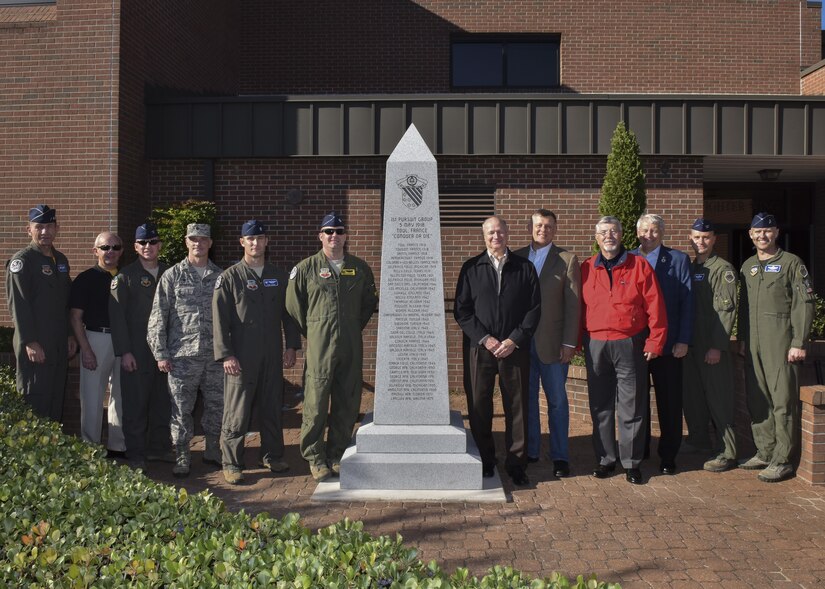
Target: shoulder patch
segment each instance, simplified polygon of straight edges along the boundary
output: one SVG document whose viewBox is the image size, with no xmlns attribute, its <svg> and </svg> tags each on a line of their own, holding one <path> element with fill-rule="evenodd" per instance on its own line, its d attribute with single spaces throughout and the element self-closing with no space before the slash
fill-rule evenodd
<svg viewBox="0 0 825 589">
<path fill-rule="evenodd" d="M 801 265 L 799 271 L 800 275 L 803 279 L 808 277 L 809 273 L 805 265 Z"/>
<path fill-rule="evenodd" d="M 12 260 L 9 266 L 9 271 L 13 273 L 19 273 L 22 269 L 24 264 L 22 259 L 17 258 L 17 259 Z"/>
<path fill-rule="evenodd" d="M 119 280 L 119 276 L 115 276 L 111 281 L 110 285 L 110 289 L 113 290 L 117 288 Z"/>
<path fill-rule="evenodd" d="M 724 278 L 725 282 L 730 283 L 732 283 L 737 279 L 733 270 L 727 270 L 724 274 Z"/>
<path fill-rule="evenodd" d="M 296 277 L 298 269 L 297 270 L 297 266 L 294 266 L 291 271 L 289 277 L 290 280 L 292 280 Z"/>
<path fill-rule="evenodd" d="M 219 275 L 217 279 L 215 285 L 215 290 L 219 289 L 222 283 L 223 275 Z"/>
</svg>

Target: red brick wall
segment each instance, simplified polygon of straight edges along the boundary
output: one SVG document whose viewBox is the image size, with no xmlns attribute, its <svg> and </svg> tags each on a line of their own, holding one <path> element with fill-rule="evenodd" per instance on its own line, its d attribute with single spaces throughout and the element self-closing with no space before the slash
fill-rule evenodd
<svg viewBox="0 0 825 589">
<path fill-rule="evenodd" d="M 615 0 L 611 2 L 583 2 L 576 0 L 538 2 L 531 0 L 456 2 L 449 0 L 365 0 L 357 2 L 282 0 L 249 0 L 241 4 L 241 93 L 413 93 L 450 91 L 450 35 L 456 33 L 499 33 L 516 32 L 557 33 L 561 35 L 562 86 L 570 92 L 799 94 L 799 70 L 820 60 L 820 7 L 795 0 L 684 0 Z"/>
<path fill-rule="evenodd" d="M 96 231 L 117 225 L 117 161 L 109 155 L 117 148 L 117 104 L 119 65 L 119 2 L 108 0 L 62 0 L 52 7 L 5 7 L 0 10 L 0 203 L 0 258 L 5 260 L 29 242 L 25 230 L 28 208 L 43 201 L 57 209 L 60 228 L 56 246 L 68 255 L 74 274 L 93 263 L 91 248 Z M 4 296 L 0 314 L 0 321 L 8 324 L 7 304 Z"/>
<path fill-rule="evenodd" d="M 318 251 L 317 224 L 325 212 L 333 208 L 343 213 L 350 229 L 349 251 L 370 263 L 380 281 L 381 197 L 386 163 L 383 158 L 258 159 L 254 160 L 218 160 L 215 165 L 215 194 L 224 236 L 216 242 L 213 254 L 219 265 L 226 266 L 238 258 L 240 251 L 236 238 L 243 222 L 254 215 L 270 226 L 269 258 L 276 264 L 287 270 L 297 261 Z M 528 157 L 444 157 L 438 158 L 440 189 L 453 185 L 492 186 L 496 188 L 496 211 L 510 222 L 512 247 L 520 247 L 530 242 L 526 222 L 534 208 L 549 207 L 559 215 L 558 244 L 574 251 L 583 258 L 589 255 L 594 223 L 598 219 L 597 205 L 606 159 L 602 157 Z M 662 214 L 673 231 L 675 248 L 686 246 L 680 237 L 702 210 L 702 158 L 645 158 L 648 181 L 648 209 Z M 184 200 L 199 188 L 202 163 L 196 160 L 152 161 L 150 187 L 153 206 Z M 460 263 L 483 250 L 480 228 L 442 228 L 442 244 L 446 308 L 450 311 Z M 460 332 L 449 314 L 447 318 L 450 388 L 461 388 Z M 375 356 L 376 320 L 366 330 L 365 380 L 372 384 Z M 292 188 L 303 189 L 304 201 L 295 207 L 285 203 L 286 192 Z M 660 164 L 666 159 L 670 165 L 667 178 L 662 176 Z M 287 375 L 294 382 L 300 382 L 300 368 Z"/>
<path fill-rule="evenodd" d="M 801 94 L 806 95 L 825 95 L 825 64 L 824 66 L 805 76 L 801 79 Z"/>
</svg>

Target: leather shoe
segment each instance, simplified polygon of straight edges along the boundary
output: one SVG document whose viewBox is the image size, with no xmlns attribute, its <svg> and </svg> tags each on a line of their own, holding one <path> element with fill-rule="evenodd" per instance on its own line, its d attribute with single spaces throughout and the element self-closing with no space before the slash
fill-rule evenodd
<svg viewBox="0 0 825 589">
<path fill-rule="evenodd" d="M 570 477 L 570 470 L 568 462 L 562 460 L 558 460 L 553 462 L 554 466 L 553 473 L 555 477 L 560 478 Z"/>
<path fill-rule="evenodd" d="M 526 473 L 523 469 L 518 470 L 514 470 L 509 473 L 512 481 L 517 486 L 525 486 L 529 484 L 529 479 Z"/>
<path fill-rule="evenodd" d="M 539 457 L 535 457 L 529 456 L 527 458 L 527 462 L 530 463 L 535 463 L 539 462 Z"/>
<path fill-rule="evenodd" d="M 675 462 L 662 462 L 660 465 L 660 472 L 665 475 L 676 475 L 677 469 Z"/>
<path fill-rule="evenodd" d="M 631 468 L 626 470 L 626 479 L 629 483 L 637 485 L 643 484 L 642 475 L 640 469 L 636 468 Z"/>
<path fill-rule="evenodd" d="M 608 477 L 614 472 L 616 467 L 615 463 L 604 465 L 600 464 L 596 466 L 592 473 L 595 478 L 603 479 Z"/>
<path fill-rule="evenodd" d="M 494 466 L 490 465 L 483 465 L 482 472 L 483 479 L 484 478 L 492 478 L 494 475 Z"/>
</svg>

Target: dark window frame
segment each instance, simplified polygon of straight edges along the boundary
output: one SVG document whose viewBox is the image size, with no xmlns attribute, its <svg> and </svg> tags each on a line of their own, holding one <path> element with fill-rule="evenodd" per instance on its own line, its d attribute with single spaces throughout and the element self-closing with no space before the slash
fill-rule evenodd
<svg viewBox="0 0 825 589">
<path fill-rule="evenodd" d="M 530 33 L 524 34 L 460 34 L 452 35 L 450 39 L 450 86 L 453 91 L 466 91 L 470 89 L 526 90 L 551 90 L 561 88 L 561 35 L 553 33 L 541 34 Z M 497 44 L 501 46 L 502 56 L 501 85 L 469 84 L 456 85 L 455 80 L 455 59 L 454 50 L 457 45 L 476 45 L 479 44 Z M 510 67 L 508 63 L 509 54 L 508 45 L 522 45 L 524 44 L 545 44 L 552 47 L 555 51 L 555 79 L 550 84 L 528 85 L 521 85 L 511 84 L 508 80 L 508 71 Z"/>
<path fill-rule="evenodd" d="M 55 5 L 57 2 L 57 0 L 0 0 L 0 7 L 28 6 L 45 5 Z"/>
</svg>

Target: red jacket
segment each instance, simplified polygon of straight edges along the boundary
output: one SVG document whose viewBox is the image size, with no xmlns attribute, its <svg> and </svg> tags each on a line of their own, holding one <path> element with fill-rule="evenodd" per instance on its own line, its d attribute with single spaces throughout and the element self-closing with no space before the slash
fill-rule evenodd
<svg viewBox="0 0 825 589">
<path fill-rule="evenodd" d="M 612 271 L 612 285 L 600 253 L 591 257 L 582 264 L 582 317 L 583 331 L 595 340 L 614 340 L 632 337 L 646 328 L 651 329 L 643 351 L 662 355 L 667 334 L 667 320 L 665 304 L 655 273 L 647 261 L 640 257 L 625 251 Z"/>
</svg>

